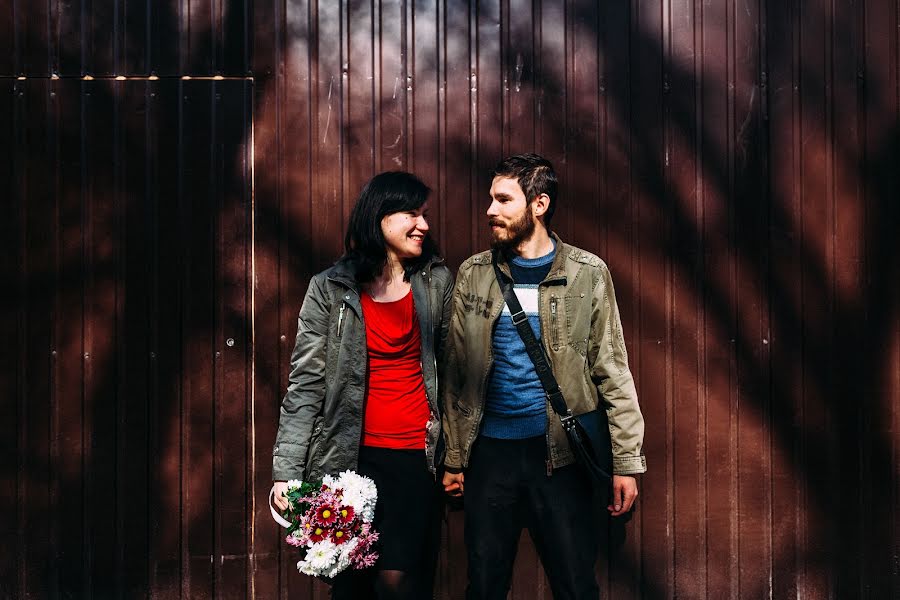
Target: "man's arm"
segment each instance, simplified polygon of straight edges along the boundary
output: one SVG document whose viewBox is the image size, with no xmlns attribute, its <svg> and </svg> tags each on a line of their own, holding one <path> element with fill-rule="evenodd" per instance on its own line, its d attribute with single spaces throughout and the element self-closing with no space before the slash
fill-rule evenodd
<svg viewBox="0 0 900 600">
<path fill-rule="evenodd" d="M 461 474 L 462 468 L 457 426 L 459 417 L 458 400 L 462 383 L 460 375 L 463 369 L 461 362 L 465 356 L 465 340 L 463 328 L 464 316 L 462 296 L 468 285 L 468 277 L 462 268 L 457 275 L 457 281 L 452 297 L 449 326 L 447 332 L 445 358 L 442 367 L 443 378 L 442 393 L 442 400 L 444 412 L 442 423 L 446 446 L 445 469 L 451 474 Z"/>
<path fill-rule="evenodd" d="M 607 266 L 601 262 L 592 300 L 591 333 L 589 352 L 592 380 L 597 385 L 600 398 L 606 409 L 611 437 L 613 460 L 613 497 L 608 507 L 612 515 L 616 516 L 629 511 L 638 493 L 636 480 L 633 475 L 646 472 L 646 463 L 642 449 L 644 430 L 644 424 L 632 375 L 630 371 L 612 279 Z"/>
</svg>

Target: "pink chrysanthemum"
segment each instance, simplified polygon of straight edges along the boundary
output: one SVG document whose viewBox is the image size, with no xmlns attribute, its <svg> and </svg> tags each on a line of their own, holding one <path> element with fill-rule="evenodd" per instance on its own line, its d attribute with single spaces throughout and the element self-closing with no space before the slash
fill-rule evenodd
<svg viewBox="0 0 900 600">
<path fill-rule="evenodd" d="M 353 568 L 358 569 L 362 569 L 370 567 L 374 565 L 378 558 L 378 553 L 372 549 L 379 536 L 377 532 L 372 531 L 370 524 L 365 523 L 360 527 L 356 536 L 358 541 L 356 546 L 348 557 Z"/>
</svg>

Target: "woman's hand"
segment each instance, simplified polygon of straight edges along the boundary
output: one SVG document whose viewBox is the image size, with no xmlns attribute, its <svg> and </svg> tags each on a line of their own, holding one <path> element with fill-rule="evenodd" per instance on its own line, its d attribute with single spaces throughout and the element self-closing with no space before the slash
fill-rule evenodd
<svg viewBox="0 0 900 600">
<path fill-rule="evenodd" d="M 287 490 L 288 486 L 286 481 L 276 481 L 274 484 L 274 501 L 277 508 L 283 511 L 288 509 L 289 505 L 287 498 L 283 495 Z"/>
<path fill-rule="evenodd" d="M 442 481 L 444 487 L 444 491 L 449 495 L 455 497 L 461 497 L 464 492 L 464 475 L 462 472 L 456 473 L 445 472 Z"/>
</svg>

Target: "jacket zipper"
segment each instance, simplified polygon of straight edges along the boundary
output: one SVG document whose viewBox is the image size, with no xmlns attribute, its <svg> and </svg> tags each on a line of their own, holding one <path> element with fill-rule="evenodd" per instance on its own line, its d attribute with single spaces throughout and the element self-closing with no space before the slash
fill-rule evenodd
<svg viewBox="0 0 900 600">
<path fill-rule="evenodd" d="M 552 296 L 550 302 L 551 324 L 552 343 L 558 344 L 557 325 L 557 301 L 555 297 L 556 296 Z"/>
<path fill-rule="evenodd" d="M 432 337 L 434 337 L 435 324 L 434 319 L 434 315 L 432 303 L 432 277 L 429 269 L 429 273 L 423 272 L 423 277 L 427 282 L 426 288 L 427 292 L 426 297 L 429 303 L 427 308 L 430 319 L 430 329 Z M 437 369 L 436 354 L 434 351 L 438 340 L 432 339 L 433 374 L 435 395 L 435 404 L 439 407 L 440 403 L 439 384 Z"/>
<path fill-rule="evenodd" d="M 337 337 L 341 337 L 342 331 L 342 325 L 344 316 L 344 312 L 346 307 L 346 302 L 342 301 L 339 311 L 339 315 L 337 327 Z"/>
<path fill-rule="evenodd" d="M 547 410 L 548 415 L 547 426 L 545 436 L 545 440 L 547 455 L 545 461 L 547 478 L 552 476 L 553 468 L 551 453 L 550 427 L 552 416 L 556 414 L 551 407 Z M 550 308 L 551 334 L 554 338 L 553 342 L 555 343 L 555 329 L 557 318 L 556 314 L 557 310 L 555 297 L 551 295 Z M 543 346 L 547 336 L 541 335 L 541 345 Z M 549 397 L 545 401 L 545 407 L 549 402 Z M 544 291 L 539 287 L 539 293 Z M 539 300 L 538 308 L 541 304 Z"/>
<path fill-rule="evenodd" d="M 434 405 L 439 405 L 440 399 L 438 384 L 436 356 L 434 354 L 435 340 L 432 339 L 432 354 L 434 369 L 433 373 L 434 389 L 434 398 L 428 398 L 428 386 L 425 384 L 426 398 L 429 402 L 429 413 L 430 411 L 429 423 L 440 423 L 440 411 L 435 422 L 431 406 L 433 401 Z M 432 293 L 431 284 L 432 278 L 429 271 L 423 271 L 422 276 L 424 284 L 426 301 L 429 303 L 425 309 L 429 319 L 429 326 L 432 338 L 434 336 L 434 323 L 432 305 Z M 437 471 L 435 463 L 437 447 L 437 439 L 432 449 L 432 454 L 429 462 L 427 453 L 429 432 L 427 425 L 425 434 L 426 454 L 426 466 L 437 481 Z M 424 364 L 422 360 L 422 356 L 424 352 L 424 347 L 420 351 L 420 368 L 424 378 Z M 441 435 L 439 431 L 438 438 Z"/>
</svg>

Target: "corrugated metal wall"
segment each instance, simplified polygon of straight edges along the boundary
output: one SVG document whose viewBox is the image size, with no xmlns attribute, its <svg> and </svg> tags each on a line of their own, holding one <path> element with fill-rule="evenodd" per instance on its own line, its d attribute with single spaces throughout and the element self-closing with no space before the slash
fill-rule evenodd
<svg viewBox="0 0 900 600">
<path fill-rule="evenodd" d="M 608 528 L 608 555 L 597 565 L 605 598 L 886 598 L 899 596 L 900 417 L 900 42 L 899 2 L 582 1 L 223 1 L 9 0 L 0 11 L 0 170 L 3 295 L 0 437 L 3 453 L 0 534 L 0 597 L 326 597 L 326 588 L 298 575 L 266 508 L 272 445 L 300 303 L 308 278 L 337 258 L 348 211 L 361 184 L 379 169 L 412 169 L 434 188 L 433 227 L 452 267 L 488 243 L 484 220 L 490 167 L 504 154 L 536 149 L 556 162 L 564 193 L 555 223 L 563 238 L 603 255 L 613 271 L 647 426 L 648 472 L 635 516 Z M 460 598 L 465 584 L 461 514 L 450 513 L 439 571 L 439 598 Z M 524 538 L 512 587 L 514 598 L 550 597 L 536 554 Z"/>
</svg>

